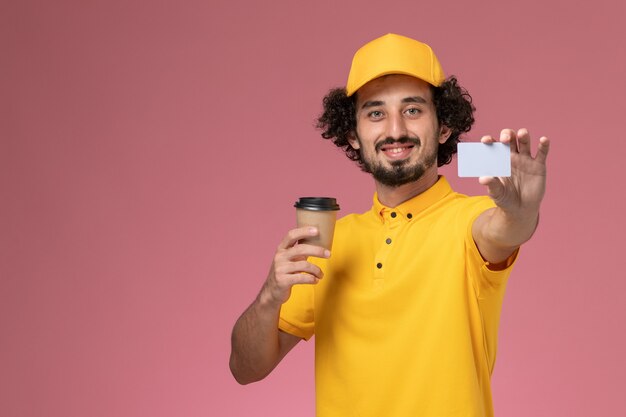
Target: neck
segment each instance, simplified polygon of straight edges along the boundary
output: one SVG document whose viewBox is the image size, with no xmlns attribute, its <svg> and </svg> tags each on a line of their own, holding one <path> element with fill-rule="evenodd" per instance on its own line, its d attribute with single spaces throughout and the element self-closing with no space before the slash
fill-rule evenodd
<svg viewBox="0 0 626 417">
<path fill-rule="evenodd" d="M 432 187 L 438 181 L 438 173 L 436 167 L 433 169 L 429 169 L 416 181 L 396 187 L 390 187 L 377 182 L 376 183 L 376 189 L 379 202 L 388 207 L 395 207 L 408 200 L 422 193 Z"/>
</svg>

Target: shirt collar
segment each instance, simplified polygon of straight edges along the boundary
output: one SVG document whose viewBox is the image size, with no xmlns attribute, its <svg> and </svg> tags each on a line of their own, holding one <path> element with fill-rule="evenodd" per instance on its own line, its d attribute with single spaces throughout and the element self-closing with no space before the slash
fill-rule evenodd
<svg viewBox="0 0 626 417">
<path fill-rule="evenodd" d="M 377 193 L 374 194 L 372 211 L 374 215 L 378 217 L 383 223 L 390 213 L 396 213 L 392 217 L 399 215 L 401 218 L 409 220 L 414 217 L 427 208 L 431 206 L 452 192 L 452 188 L 444 176 L 440 176 L 437 182 L 431 187 L 422 193 L 402 203 L 396 207 L 388 207 L 380 203 L 378 199 Z"/>
</svg>

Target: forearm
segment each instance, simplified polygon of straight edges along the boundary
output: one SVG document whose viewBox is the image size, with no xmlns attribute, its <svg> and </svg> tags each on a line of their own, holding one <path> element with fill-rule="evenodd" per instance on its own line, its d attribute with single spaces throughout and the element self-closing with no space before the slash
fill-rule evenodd
<svg viewBox="0 0 626 417">
<path fill-rule="evenodd" d="M 281 307 L 290 297 L 292 286 L 298 284 L 316 284 L 322 277 L 322 270 L 318 267 L 305 260 L 310 257 L 328 258 L 331 254 L 325 248 L 306 244 L 295 244 L 301 239 L 317 235 L 318 230 L 307 226 L 291 230 L 279 245 L 267 279 L 258 296 L 238 320 L 232 330 L 230 368 L 233 375 L 239 383 L 245 384 L 261 380 L 270 373 L 283 358 L 301 339 L 294 335 L 279 331 L 278 324 Z"/>
<path fill-rule="evenodd" d="M 479 249 L 484 259 L 491 263 L 497 264 L 506 260 L 524 243 L 531 238 L 537 227 L 539 215 L 538 209 L 514 213 L 507 212 L 498 207 L 485 211 L 476 221 L 473 227 L 473 235 Z"/>
<path fill-rule="evenodd" d="M 233 329 L 231 344 L 230 368 L 233 375 L 239 383 L 245 384 L 261 380 L 271 372 L 281 359 L 281 354 L 278 325 L 278 319 L 281 305 L 277 306 L 263 299 L 262 295 L 260 295 L 241 316 L 236 323 Z"/>
</svg>

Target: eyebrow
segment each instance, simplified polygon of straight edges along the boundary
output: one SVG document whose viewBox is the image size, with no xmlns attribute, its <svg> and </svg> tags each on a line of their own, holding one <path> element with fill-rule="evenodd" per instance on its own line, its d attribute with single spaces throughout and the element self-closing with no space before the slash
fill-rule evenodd
<svg viewBox="0 0 626 417">
<path fill-rule="evenodd" d="M 412 97 L 407 97 L 401 100 L 402 103 L 410 103 L 427 104 L 427 100 L 420 96 L 410 96 Z M 386 103 L 383 101 L 366 101 L 361 107 L 362 109 L 380 106 L 384 105 Z"/>
<path fill-rule="evenodd" d="M 402 100 L 402 103 L 412 103 L 425 104 L 428 102 L 423 97 L 419 96 L 411 96 L 413 97 L 408 97 Z"/>
<path fill-rule="evenodd" d="M 368 101 L 364 103 L 363 104 L 361 107 L 362 109 L 380 106 L 385 104 L 384 103 L 383 101 Z"/>
</svg>

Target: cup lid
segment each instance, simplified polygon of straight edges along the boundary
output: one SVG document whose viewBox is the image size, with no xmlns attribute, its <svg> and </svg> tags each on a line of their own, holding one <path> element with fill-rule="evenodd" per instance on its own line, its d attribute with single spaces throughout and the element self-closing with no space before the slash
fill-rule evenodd
<svg viewBox="0 0 626 417">
<path fill-rule="evenodd" d="M 340 207 L 337 203 L 336 198 L 324 197 L 301 197 L 294 205 L 296 208 L 309 210 L 324 211 L 333 211 L 340 210 Z"/>
</svg>

